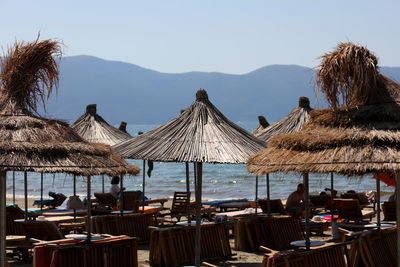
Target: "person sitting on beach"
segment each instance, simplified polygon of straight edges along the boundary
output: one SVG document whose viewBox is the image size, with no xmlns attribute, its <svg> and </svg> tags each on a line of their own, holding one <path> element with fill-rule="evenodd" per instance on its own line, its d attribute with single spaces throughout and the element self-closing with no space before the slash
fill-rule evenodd
<svg viewBox="0 0 400 267">
<path fill-rule="evenodd" d="M 110 192 L 115 199 L 117 199 L 120 192 L 121 191 L 119 186 L 120 178 L 119 176 L 113 176 L 112 180 L 111 181 L 111 185 Z M 126 188 L 121 189 L 123 190 Z"/>
<path fill-rule="evenodd" d="M 286 204 L 286 209 L 288 213 L 289 214 L 293 216 L 299 216 L 304 217 L 305 207 L 305 201 L 304 194 L 305 188 L 304 184 L 298 184 L 297 189 L 297 190 L 291 193 L 288 198 Z"/>
</svg>

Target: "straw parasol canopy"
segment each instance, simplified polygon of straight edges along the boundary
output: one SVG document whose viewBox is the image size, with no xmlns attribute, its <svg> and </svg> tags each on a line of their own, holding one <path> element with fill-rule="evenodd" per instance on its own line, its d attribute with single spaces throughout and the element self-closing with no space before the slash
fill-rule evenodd
<svg viewBox="0 0 400 267">
<path fill-rule="evenodd" d="M 300 131 L 305 123 L 309 120 L 309 114 L 312 109 L 310 106 L 310 100 L 306 97 L 299 97 L 299 105 L 294 109 L 286 117 L 279 121 L 269 126 L 255 134 L 259 138 L 267 143 L 273 136 L 283 133 L 295 133 Z"/>
<path fill-rule="evenodd" d="M 106 144 L 112 146 L 127 140 L 131 138 L 131 137 L 127 132 L 114 127 L 108 124 L 101 116 L 97 114 L 96 108 L 96 104 L 91 104 L 86 106 L 86 112 L 79 118 L 75 122 L 70 125 L 71 127 L 76 133 L 89 142 L 94 143 L 99 143 Z M 126 122 L 125 125 L 126 128 Z"/>
<path fill-rule="evenodd" d="M 323 55 L 317 74 L 317 87 L 326 97 L 332 108 L 311 111 L 309 120 L 298 133 L 282 134 L 271 138 L 267 148 L 251 157 L 248 161 L 248 171 L 257 175 L 272 172 L 308 172 L 323 173 L 334 172 L 350 176 L 361 175 L 378 172 L 400 172 L 400 84 L 382 75 L 377 64 L 377 58 L 367 49 L 361 46 L 350 43 L 340 43 L 334 52 Z"/>
<path fill-rule="evenodd" d="M 206 90 L 199 90 L 196 94 L 196 101 L 186 109 L 176 118 L 165 124 L 125 142 L 119 144 L 113 147 L 114 151 L 124 158 L 141 159 L 166 162 L 198 162 L 221 163 L 245 163 L 249 156 L 259 151 L 265 147 L 265 143 L 252 135 L 248 132 L 227 119 L 209 100 Z"/>
<path fill-rule="evenodd" d="M 42 104 L 45 110 L 45 103 L 52 92 L 52 88 L 57 88 L 59 77 L 58 67 L 55 57 L 61 57 L 61 48 L 57 41 L 48 40 L 36 41 L 29 43 L 16 43 L 14 47 L 9 49 L 8 55 L 2 58 L 0 77 L 1 81 L 0 96 L 0 170 L 30 171 L 55 173 L 60 172 L 82 175 L 110 174 L 127 173 L 126 162 L 112 153 L 109 146 L 99 145 L 93 145 L 85 141 L 63 122 L 41 117 L 38 113 L 38 104 Z"/>
<path fill-rule="evenodd" d="M 209 101 L 206 90 L 199 90 L 196 94 L 196 101 L 186 109 L 176 118 L 167 123 L 141 135 L 117 145 L 113 147 L 115 152 L 125 158 L 139 159 L 168 162 L 194 162 L 196 191 L 196 231 L 195 254 L 195 265 L 200 267 L 200 221 L 201 217 L 200 213 L 202 184 L 202 166 L 203 162 L 215 163 L 245 163 L 250 155 L 264 148 L 265 143 L 230 121 Z"/>
<path fill-rule="evenodd" d="M 251 133 L 256 136 L 260 133 L 267 127 L 270 125 L 266 119 L 265 118 L 265 117 L 260 115 L 259 117 L 258 115 L 259 124 L 256 129 L 254 129 Z"/>
</svg>

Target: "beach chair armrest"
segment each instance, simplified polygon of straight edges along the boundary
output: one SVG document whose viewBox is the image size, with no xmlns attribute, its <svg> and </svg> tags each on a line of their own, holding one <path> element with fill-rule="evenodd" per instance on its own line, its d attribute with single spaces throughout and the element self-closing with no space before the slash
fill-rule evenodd
<svg viewBox="0 0 400 267">
<path fill-rule="evenodd" d="M 279 251 L 271 249 L 267 247 L 263 246 L 259 246 L 258 248 L 260 252 L 261 251 L 267 254 L 274 254 L 278 252 L 279 252 Z"/>
<path fill-rule="evenodd" d="M 359 236 L 363 233 L 365 232 L 363 231 L 358 231 L 356 232 L 347 230 L 340 227 L 339 226 L 338 231 L 347 237 L 351 238 L 355 238 Z"/>
</svg>

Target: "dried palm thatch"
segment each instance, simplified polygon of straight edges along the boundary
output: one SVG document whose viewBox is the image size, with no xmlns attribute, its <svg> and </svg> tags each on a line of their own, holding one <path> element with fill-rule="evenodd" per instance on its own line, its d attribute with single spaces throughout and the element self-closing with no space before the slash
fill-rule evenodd
<svg viewBox="0 0 400 267">
<path fill-rule="evenodd" d="M 113 147 L 115 152 L 125 158 L 140 159 L 169 162 L 199 162 L 222 163 L 245 163 L 249 156 L 265 147 L 265 143 L 230 121 L 209 101 L 208 96 L 205 90 L 199 90 L 196 94 L 196 101 L 176 118 L 165 124 L 125 142 L 119 144 Z"/>
<path fill-rule="evenodd" d="M 258 134 L 264 130 L 264 129 L 270 125 L 266 119 L 264 118 L 266 117 L 259 115 L 261 116 L 258 116 L 259 123 L 258 127 L 251 132 L 253 135 L 257 136 L 257 134 Z"/>
<path fill-rule="evenodd" d="M 281 120 L 267 127 L 255 136 L 268 143 L 273 136 L 283 133 L 294 133 L 300 131 L 309 118 L 309 114 L 312 109 L 310 106 L 310 100 L 306 97 L 299 97 L 299 104 L 296 108 L 291 111 L 291 113 Z"/>
<path fill-rule="evenodd" d="M 361 46 L 350 43 L 340 43 L 334 52 L 328 53 L 321 57 L 322 61 L 317 72 L 317 85 L 319 90 L 325 94 L 328 102 L 333 108 L 337 108 L 341 102 L 339 98 L 342 97 L 342 103 L 346 106 L 362 105 L 381 93 L 378 89 L 378 81 L 380 77 L 377 65 L 378 60 L 376 56 L 367 49 Z"/>
<path fill-rule="evenodd" d="M 374 77 L 356 76 L 369 81 L 358 81 L 353 85 L 358 87 L 348 94 L 350 100 L 345 102 L 345 106 L 337 108 L 311 111 L 309 120 L 304 126 L 300 132 L 291 134 L 283 134 L 273 137 L 270 141 L 266 149 L 254 155 L 249 159 L 247 168 L 249 172 L 259 174 L 284 171 L 309 172 L 323 173 L 334 172 L 350 176 L 359 175 L 375 172 L 400 172 L 400 85 L 377 72 Z M 348 48 L 341 44 L 335 52 L 325 55 L 323 61 L 329 65 L 332 61 L 337 60 L 337 54 L 342 51 L 353 51 L 355 45 L 347 44 Z M 370 67 L 370 52 L 364 48 L 362 48 L 364 58 L 353 57 L 354 65 L 361 69 L 358 62 L 366 62 L 365 68 Z M 337 80 L 341 80 L 348 73 L 349 65 L 353 64 L 349 60 L 346 66 L 338 64 L 338 69 L 332 71 L 338 76 Z M 333 74 L 326 74 L 327 66 L 321 64 L 322 71 L 317 72 L 321 81 L 330 75 L 332 80 L 336 78 Z M 321 91 L 326 94 L 328 99 L 335 100 L 332 88 Z M 379 70 L 374 62 L 374 69 Z M 343 67 L 345 75 L 340 71 Z M 356 107 L 354 103 L 362 103 Z M 336 95 L 340 94 L 338 88 Z"/>
<path fill-rule="evenodd" d="M 9 54 L 3 58 L 0 76 L 1 80 L 0 111 L 0 170 L 6 171 L 11 170 L 45 172 L 62 172 L 80 175 L 108 174 L 127 173 L 126 162 L 111 153 L 110 147 L 89 144 L 80 137 L 65 123 L 60 121 L 41 118 L 32 113 L 37 113 L 38 101 L 44 105 L 52 90 L 58 83 L 58 67 L 54 57 L 61 55 L 59 43 L 51 40 L 37 41 L 30 43 L 16 43 L 14 47 L 9 50 Z"/>
<path fill-rule="evenodd" d="M 131 138 L 129 134 L 110 125 L 96 112 L 96 104 L 91 104 L 86 107 L 86 112 L 79 118 L 75 122 L 70 125 L 71 127 L 76 133 L 89 142 L 94 143 L 101 143 L 106 144 L 112 146 L 116 144 L 120 143 Z M 126 128 L 126 122 L 125 125 Z"/>
<path fill-rule="evenodd" d="M 8 111 L 17 108 L 23 108 L 31 112 L 37 113 L 37 105 L 40 101 L 45 110 L 46 101 L 50 95 L 53 88 L 57 88 L 59 77 L 58 65 L 54 57 L 61 57 L 61 49 L 60 44 L 56 41 L 49 40 L 39 41 L 38 39 L 34 42 L 29 43 L 21 42 L 16 42 L 14 47 L 10 48 L 7 56 L 3 57 L 1 63 L 1 70 L 0 74 L 1 86 L 0 105 L 7 108 Z"/>
</svg>

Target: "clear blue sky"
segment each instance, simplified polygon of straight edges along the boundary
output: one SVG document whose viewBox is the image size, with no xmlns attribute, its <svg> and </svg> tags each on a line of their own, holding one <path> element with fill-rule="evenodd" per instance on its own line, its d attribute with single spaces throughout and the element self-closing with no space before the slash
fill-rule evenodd
<svg viewBox="0 0 400 267">
<path fill-rule="evenodd" d="M 313 67 L 318 64 L 317 58 L 325 52 L 330 51 L 339 41 L 350 41 L 364 45 L 377 54 L 380 59 L 380 66 L 400 66 L 400 21 L 399 17 L 400 1 L 396 0 L 378 1 L 341 1 L 312 1 L 222 0 L 179 0 L 104 1 L 100 0 L 93 1 L 17 0 L 1 0 L 0 5 L 0 44 L 4 50 L 16 40 L 33 40 L 41 31 L 41 38 L 59 38 L 65 43 L 64 56 L 83 55 L 91 55 L 111 60 L 124 61 L 159 71 L 173 73 L 192 71 L 215 71 L 229 73 L 246 73 L 263 66 L 274 64 L 294 64 Z"/>
</svg>

